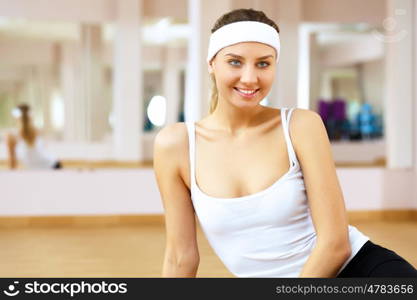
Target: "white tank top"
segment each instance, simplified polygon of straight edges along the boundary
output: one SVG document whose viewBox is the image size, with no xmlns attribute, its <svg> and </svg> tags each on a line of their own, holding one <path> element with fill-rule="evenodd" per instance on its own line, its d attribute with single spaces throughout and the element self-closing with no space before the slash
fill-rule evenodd
<svg viewBox="0 0 417 300">
<path fill-rule="evenodd" d="M 47 152 L 44 148 L 43 141 L 38 135 L 33 146 L 29 146 L 24 140 L 23 138 L 16 134 L 17 138 L 16 153 L 17 158 L 22 164 L 25 169 L 51 169 L 57 160 L 53 155 Z"/>
<path fill-rule="evenodd" d="M 229 271 L 238 277 L 298 277 L 316 242 L 316 234 L 309 209 L 302 171 L 293 148 L 288 129 L 289 120 L 293 109 L 289 112 L 287 121 L 285 112 L 288 108 L 281 108 L 282 123 L 289 156 L 290 168 L 280 179 L 262 191 L 249 195 L 232 198 L 220 198 L 207 195 L 197 186 L 195 178 L 195 122 L 186 122 L 189 140 L 191 196 L 195 211 L 202 229 L 210 245 Z M 338 275 L 365 243 L 370 239 L 355 227 L 349 225 L 349 236 L 352 252 L 349 258 L 339 270 Z"/>
</svg>

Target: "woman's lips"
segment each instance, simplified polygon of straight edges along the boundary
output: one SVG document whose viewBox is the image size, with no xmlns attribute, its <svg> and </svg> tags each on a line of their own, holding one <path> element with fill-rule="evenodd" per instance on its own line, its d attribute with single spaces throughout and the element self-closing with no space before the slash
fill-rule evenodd
<svg viewBox="0 0 417 300">
<path fill-rule="evenodd" d="M 259 89 L 250 90 L 244 89 L 239 89 L 235 87 L 234 90 L 236 90 L 239 95 L 245 98 L 252 98 L 256 95 L 259 90 Z M 245 91 L 247 92 L 244 92 Z"/>
</svg>

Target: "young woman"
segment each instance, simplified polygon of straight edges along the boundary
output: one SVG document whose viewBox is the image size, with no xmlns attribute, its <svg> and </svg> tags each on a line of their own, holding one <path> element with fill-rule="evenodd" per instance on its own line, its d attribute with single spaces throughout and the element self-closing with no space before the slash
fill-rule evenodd
<svg viewBox="0 0 417 300">
<path fill-rule="evenodd" d="M 7 134 L 6 138 L 8 149 L 8 164 L 10 169 L 17 169 L 17 162 L 19 161 L 25 169 L 59 169 L 62 167 L 60 161 L 44 150 L 42 140 L 39 133 L 31 121 L 29 104 L 20 104 L 15 110 L 19 123 L 19 128 L 17 132 Z"/>
<path fill-rule="evenodd" d="M 417 276 L 415 268 L 396 253 L 373 243 L 355 227 L 348 224 L 343 196 L 338 180 L 328 137 L 320 116 L 312 110 L 263 107 L 260 103 L 268 94 L 273 83 L 280 51 L 279 27 L 262 12 L 249 9 L 238 9 L 223 15 L 214 25 L 210 39 L 207 61 L 209 72 L 213 80 L 213 87 L 210 114 L 197 122 L 176 123 L 165 127 L 157 135 L 154 145 L 154 169 L 164 207 L 167 238 L 162 277 L 195 277 L 200 261 L 196 236 L 195 213 L 210 244 L 227 268 L 237 277 L 320 277 Z"/>
</svg>

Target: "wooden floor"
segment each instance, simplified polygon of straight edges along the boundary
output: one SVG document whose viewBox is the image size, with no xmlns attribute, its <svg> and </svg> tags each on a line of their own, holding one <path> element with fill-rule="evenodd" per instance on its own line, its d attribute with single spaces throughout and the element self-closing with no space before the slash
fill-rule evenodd
<svg viewBox="0 0 417 300">
<path fill-rule="evenodd" d="M 65 226 L 22 228 L 0 228 L 0 234 L 0 277 L 160 277 L 165 244 L 165 234 L 163 225 L 114 225 L 106 227 L 94 227 L 90 226 L 80 227 Z M 417 267 L 417 221 L 397 222 L 366 221 L 366 222 L 350 223 L 370 237 L 373 242 L 395 251 Z M 200 265 L 197 277 L 234 277 L 225 268 L 210 247 L 200 229 L 198 233 L 200 256 Z"/>
</svg>

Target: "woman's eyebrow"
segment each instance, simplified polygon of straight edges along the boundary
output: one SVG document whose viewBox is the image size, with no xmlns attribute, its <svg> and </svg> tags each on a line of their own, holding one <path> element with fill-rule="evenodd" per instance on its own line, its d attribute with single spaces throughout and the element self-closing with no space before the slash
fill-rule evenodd
<svg viewBox="0 0 417 300">
<path fill-rule="evenodd" d="M 230 56 L 241 59 L 243 59 L 245 58 L 241 56 L 236 54 L 230 53 L 224 55 L 226 56 Z M 259 57 L 258 60 L 265 59 L 271 57 L 273 57 L 273 55 L 267 55 L 265 56 Z"/>
</svg>

